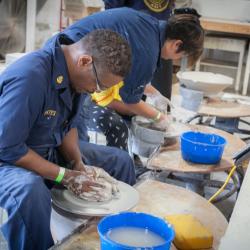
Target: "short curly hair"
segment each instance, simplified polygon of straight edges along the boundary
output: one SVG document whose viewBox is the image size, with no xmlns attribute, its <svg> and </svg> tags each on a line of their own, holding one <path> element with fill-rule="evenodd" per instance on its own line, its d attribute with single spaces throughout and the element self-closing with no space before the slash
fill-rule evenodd
<svg viewBox="0 0 250 250">
<path fill-rule="evenodd" d="M 89 33 L 81 39 L 82 44 L 84 51 L 91 55 L 96 66 L 103 72 L 109 72 L 113 74 L 118 76 L 125 77 L 129 72 L 131 65 L 131 50 L 129 45 L 127 41 L 121 36 L 117 33 L 113 31 L 106 29 L 98 29 Z"/>
</svg>

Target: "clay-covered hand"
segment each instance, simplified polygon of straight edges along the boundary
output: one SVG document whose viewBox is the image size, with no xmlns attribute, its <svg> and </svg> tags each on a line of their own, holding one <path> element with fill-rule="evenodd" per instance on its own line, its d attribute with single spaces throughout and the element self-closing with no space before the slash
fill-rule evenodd
<svg viewBox="0 0 250 250">
<path fill-rule="evenodd" d="M 170 100 L 162 95 L 158 90 L 157 92 L 153 94 L 149 94 L 148 93 L 146 102 L 150 104 L 160 111 L 164 113 L 167 113 L 168 107 L 169 105 L 172 109 L 173 106 Z"/>
<path fill-rule="evenodd" d="M 168 130 L 168 129 L 170 126 L 172 119 L 169 115 L 161 114 L 161 116 L 159 120 L 160 121 L 155 121 L 154 123 L 154 127 L 160 130 L 164 131 Z"/>
<path fill-rule="evenodd" d="M 118 185 L 118 181 L 109 175 L 106 171 L 101 168 L 92 166 L 85 165 L 86 170 L 89 176 L 90 174 L 96 181 L 101 180 L 103 180 L 108 183 L 111 184 L 112 188 L 112 192 L 114 195 L 118 193 L 119 192 Z"/>
<path fill-rule="evenodd" d="M 86 172 L 73 170 L 66 170 L 65 173 L 62 183 L 67 189 L 74 193 L 77 197 L 90 201 L 103 201 L 107 200 L 107 198 L 104 194 L 105 185 L 102 184 L 97 181 L 95 181 L 92 177 L 87 175 Z"/>
</svg>

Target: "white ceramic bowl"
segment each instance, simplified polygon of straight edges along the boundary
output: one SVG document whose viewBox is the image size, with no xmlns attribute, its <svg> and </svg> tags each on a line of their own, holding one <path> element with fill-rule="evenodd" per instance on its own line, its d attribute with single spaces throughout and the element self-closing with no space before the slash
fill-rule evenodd
<svg viewBox="0 0 250 250">
<path fill-rule="evenodd" d="M 181 71 L 177 73 L 177 77 L 179 80 L 180 84 L 184 85 L 188 88 L 193 90 L 202 91 L 206 97 L 207 96 L 216 95 L 221 92 L 226 88 L 233 84 L 233 78 L 220 74 L 216 74 L 211 72 L 189 71 L 181 72 Z"/>
</svg>

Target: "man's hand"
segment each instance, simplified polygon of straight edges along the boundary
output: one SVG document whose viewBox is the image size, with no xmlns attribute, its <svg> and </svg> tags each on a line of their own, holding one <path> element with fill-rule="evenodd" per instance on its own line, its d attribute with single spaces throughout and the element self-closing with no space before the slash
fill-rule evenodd
<svg viewBox="0 0 250 250">
<path fill-rule="evenodd" d="M 116 195 L 119 191 L 118 186 L 118 181 L 109 175 L 106 171 L 101 168 L 87 165 L 85 165 L 86 174 L 91 178 L 98 182 L 102 179 L 106 182 L 110 184 L 112 188 L 112 194 Z"/>
<path fill-rule="evenodd" d="M 77 197 L 90 201 L 104 201 L 107 199 L 106 198 L 103 194 L 105 186 L 100 183 L 99 183 L 92 178 L 88 176 L 85 172 L 81 171 L 70 170 L 66 170 L 65 173 L 62 183 L 65 187 L 74 193 Z"/>
<path fill-rule="evenodd" d="M 115 194 L 119 192 L 118 185 L 118 181 L 112 177 L 105 171 L 101 168 L 96 167 L 92 166 L 86 165 L 81 161 L 81 162 L 76 163 L 73 165 L 73 169 L 75 170 L 84 172 L 89 178 L 99 183 L 99 182 L 98 178 L 102 178 L 112 186 L 112 193 Z"/>
</svg>

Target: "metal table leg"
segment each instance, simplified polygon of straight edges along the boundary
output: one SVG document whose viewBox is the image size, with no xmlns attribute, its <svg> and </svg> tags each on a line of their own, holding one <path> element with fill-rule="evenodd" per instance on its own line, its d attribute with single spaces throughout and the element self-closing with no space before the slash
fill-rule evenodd
<svg viewBox="0 0 250 250">
<path fill-rule="evenodd" d="M 208 175 L 200 174 L 189 174 L 189 177 L 193 179 L 192 181 L 186 182 L 186 189 L 187 189 L 199 194 L 199 195 L 203 196 L 205 195 L 203 182 L 205 178 L 210 177 L 209 173 Z"/>
</svg>

